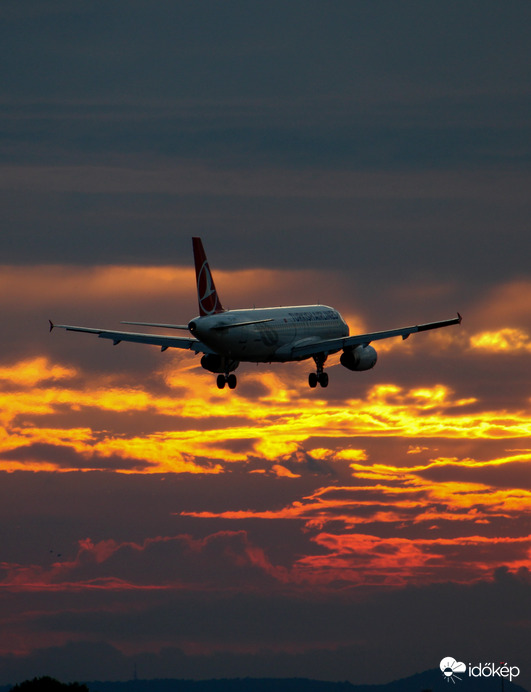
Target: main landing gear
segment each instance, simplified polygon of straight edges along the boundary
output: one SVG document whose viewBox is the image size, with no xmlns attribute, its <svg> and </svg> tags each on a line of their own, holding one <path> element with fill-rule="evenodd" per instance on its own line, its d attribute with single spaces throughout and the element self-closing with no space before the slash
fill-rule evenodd
<svg viewBox="0 0 531 692">
<path fill-rule="evenodd" d="M 230 389 L 235 389 L 237 384 L 237 379 L 235 373 L 229 374 L 219 374 L 217 377 L 217 388 L 223 389 L 226 383 Z"/>
<path fill-rule="evenodd" d="M 329 382 L 328 373 L 324 372 L 319 374 L 313 372 L 309 374 L 308 381 L 310 387 L 315 388 L 318 382 L 322 387 L 327 387 Z"/>
<path fill-rule="evenodd" d="M 315 388 L 318 382 L 323 389 L 328 386 L 329 379 L 328 374 L 324 371 L 323 366 L 326 360 L 326 356 L 314 356 L 315 361 L 317 370 L 309 374 L 308 381 L 310 388 Z"/>
</svg>

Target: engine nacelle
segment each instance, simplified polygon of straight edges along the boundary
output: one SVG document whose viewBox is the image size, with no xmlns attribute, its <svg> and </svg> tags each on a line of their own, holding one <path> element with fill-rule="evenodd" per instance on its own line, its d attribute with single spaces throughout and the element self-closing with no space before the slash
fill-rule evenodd
<svg viewBox="0 0 531 692">
<path fill-rule="evenodd" d="M 371 345 L 360 345 L 350 349 L 344 350 L 340 358 L 340 363 L 349 370 L 356 371 L 362 371 L 372 369 L 377 361 L 377 352 Z"/>
<path fill-rule="evenodd" d="M 215 373 L 225 373 L 235 371 L 239 364 L 239 361 L 228 359 L 216 354 L 204 354 L 201 359 L 201 366 L 208 371 Z"/>
</svg>

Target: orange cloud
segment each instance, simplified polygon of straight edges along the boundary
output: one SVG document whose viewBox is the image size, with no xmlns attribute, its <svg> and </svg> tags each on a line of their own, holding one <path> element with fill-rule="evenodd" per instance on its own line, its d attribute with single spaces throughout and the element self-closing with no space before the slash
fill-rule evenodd
<svg viewBox="0 0 531 692">
<path fill-rule="evenodd" d="M 58 381 L 76 377 L 77 371 L 71 367 L 66 367 L 56 364 L 51 364 L 45 357 L 38 357 L 17 362 L 9 366 L 0 366 L 0 380 L 18 386 L 34 386 L 45 381 Z"/>
<path fill-rule="evenodd" d="M 116 319 L 150 319 L 136 313 L 140 307 L 153 311 L 154 302 L 158 311 L 162 304 L 170 312 L 165 321 L 185 322 L 197 314 L 197 302 L 195 278 L 191 249 L 183 264 L 153 266 L 109 265 L 88 267 L 65 265 L 20 266 L 0 265 L 0 291 L 4 295 L 17 295 L 17 309 L 25 308 L 53 310 L 53 314 L 43 315 L 43 329 L 48 316 L 58 322 L 65 323 L 60 313 L 66 310 L 72 315 L 74 305 L 78 323 L 86 323 L 83 313 L 93 314 L 94 305 L 98 305 L 100 314 L 108 314 L 109 297 L 119 313 L 126 310 L 128 314 L 117 314 Z M 216 283 L 224 304 L 233 308 L 251 308 L 253 304 L 260 305 L 266 294 L 271 304 L 285 305 L 288 298 L 300 297 L 301 302 L 306 302 L 305 288 L 322 282 L 329 286 L 331 292 L 340 282 L 334 272 L 301 270 L 277 270 L 257 268 L 228 271 L 217 268 L 213 257 L 211 263 L 215 271 Z M 243 300 L 241 286 L 248 287 Z M 177 315 L 175 305 L 181 306 Z"/>
<path fill-rule="evenodd" d="M 356 534 L 338 535 L 323 533 L 314 538 L 316 544 L 325 548 L 327 553 L 306 556 L 298 561 L 299 577 L 320 583 L 329 581 L 333 578 L 352 584 L 377 584 L 399 586 L 424 581 L 428 578 L 434 581 L 445 581 L 451 573 L 454 581 L 469 582 L 470 578 L 479 579 L 489 575 L 494 567 L 510 563 L 510 567 L 515 570 L 529 565 L 528 551 L 531 545 L 531 537 L 500 537 L 493 540 L 479 535 L 448 539 L 439 538 L 434 539 L 383 538 L 366 534 Z M 501 543 L 511 547 L 502 560 L 497 556 Z M 512 552 L 512 559 L 506 559 Z"/>
<path fill-rule="evenodd" d="M 488 325 L 496 330 L 505 328 L 509 324 L 512 328 L 516 326 L 523 326 L 529 323 L 529 306 L 531 302 L 531 280 L 517 280 L 504 284 L 495 286 L 484 298 L 481 304 L 476 308 L 474 318 L 474 325 Z"/>
<path fill-rule="evenodd" d="M 301 478 L 300 474 L 295 474 L 285 467 L 279 464 L 274 464 L 271 469 L 278 477 L 297 478 Z"/>
<path fill-rule="evenodd" d="M 79 370 L 51 362 L 42 357 L 2 366 L 0 370 L 0 452 L 4 457 L 3 468 L 16 469 L 23 467 L 21 460 L 8 461 L 9 451 L 39 443 L 70 448 L 86 459 L 95 455 L 102 459 L 114 456 L 146 463 L 144 472 L 220 472 L 230 462 L 246 462 L 250 456 L 277 463 L 294 456 L 314 438 L 321 440 L 315 447 L 315 459 L 364 462 L 366 450 L 344 448 L 344 440 L 354 436 L 381 437 L 467 439 L 506 439 L 531 437 L 531 411 L 482 410 L 476 397 L 457 397 L 446 385 L 406 389 L 393 384 L 377 384 L 369 389 L 365 398 L 330 401 L 320 392 L 312 393 L 300 387 L 300 366 L 296 366 L 281 379 L 267 370 L 252 370 L 245 375 L 245 381 L 253 395 L 247 395 L 244 387 L 229 393 L 212 386 L 212 377 L 200 369 L 196 359 L 188 354 L 179 354 L 159 372 L 159 391 L 149 384 L 123 385 L 124 375 L 87 377 Z M 142 434 L 115 434 L 92 423 L 103 413 L 122 417 L 141 416 L 143 421 L 149 420 L 153 429 Z M 382 473 L 382 469 L 370 468 L 362 462 L 359 473 Z M 66 470 L 74 467 L 59 464 L 54 468 Z M 50 425 L 59 415 L 62 425 Z M 209 461 L 197 465 L 197 457 Z"/>
<path fill-rule="evenodd" d="M 497 331 L 485 332 L 470 336 L 470 348 L 490 352 L 503 352 L 512 353 L 527 352 L 531 353 L 531 338 L 524 330 L 515 328 L 504 328 Z"/>
</svg>

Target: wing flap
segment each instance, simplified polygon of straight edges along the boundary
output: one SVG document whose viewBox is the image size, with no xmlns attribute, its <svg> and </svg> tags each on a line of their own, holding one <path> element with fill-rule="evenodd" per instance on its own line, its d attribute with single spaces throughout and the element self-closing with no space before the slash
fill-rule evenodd
<svg viewBox="0 0 531 692">
<path fill-rule="evenodd" d="M 121 321 L 121 324 L 133 325 L 138 326 L 144 326 L 161 328 L 181 330 L 187 330 L 189 329 L 188 325 L 182 325 L 162 323 L 139 322 L 133 321 Z"/>
</svg>

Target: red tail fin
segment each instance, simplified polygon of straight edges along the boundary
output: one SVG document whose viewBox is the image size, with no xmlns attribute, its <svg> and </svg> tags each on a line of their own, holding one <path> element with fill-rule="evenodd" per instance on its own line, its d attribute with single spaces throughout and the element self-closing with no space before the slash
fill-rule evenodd
<svg viewBox="0 0 531 692">
<path fill-rule="evenodd" d="M 197 286 L 198 299 L 200 316 L 205 316 L 222 312 L 224 311 L 218 296 L 206 256 L 200 237 L 192 237 Z"/>
</svg>

